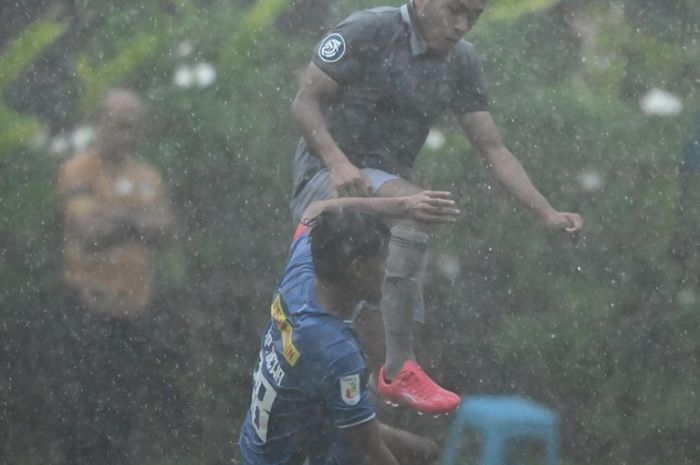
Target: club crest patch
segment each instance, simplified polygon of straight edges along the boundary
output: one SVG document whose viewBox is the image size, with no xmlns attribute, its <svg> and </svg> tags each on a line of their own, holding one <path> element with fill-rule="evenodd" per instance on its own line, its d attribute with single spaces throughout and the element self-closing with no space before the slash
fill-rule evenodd
<svg viewBox="0 0 700 465">
<path fill-rule="evenodd" d="M 359 403 L 360 399 L 360 376 L 361 375 L 357 374 L 346 376 L 341 378 L 340 383 L 341 397 L 344 402 L 348 405 L 355 405 Z"/>
<path fill-rule="evenodd" d="M 332 33 L 324 38 L 318 50 L 318 54 L 323 61 L 329 63 L 333 63 L 339 61 L 344 56 L 346 49 L 345 41 L 342 35 L 338 33 Z"/>
</svg>

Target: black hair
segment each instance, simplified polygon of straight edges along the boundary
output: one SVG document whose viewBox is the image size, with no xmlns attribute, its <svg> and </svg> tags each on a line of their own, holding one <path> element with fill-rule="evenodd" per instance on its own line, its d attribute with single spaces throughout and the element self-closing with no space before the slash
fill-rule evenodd
<svg viewBox="0 0 700 465">
<path fill-rule="evenodd" d="M 357 258 L 366 259 L 376 256 L 387 247 L 390 236 L 390 230 L 378 215 L 352 207 L 330 208 L 313 219 L 310 224 L 312 228 L 310 235 L 311 251 L 316 275 L 321 279 L 332 281 L 338 281 L 343 279 L 347 276 L 349 265 Z"/>
</svg>

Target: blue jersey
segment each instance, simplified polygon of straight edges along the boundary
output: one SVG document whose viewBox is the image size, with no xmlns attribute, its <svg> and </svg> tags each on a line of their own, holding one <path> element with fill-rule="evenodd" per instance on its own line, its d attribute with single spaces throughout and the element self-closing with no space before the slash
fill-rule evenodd
<svg viewBox="0 0 700 465">
<path fill-rule="evenodd" d="M 247 465 L 300 465 L 317 445 L 313 441 L 318 441 L 329 429 L 351 427 L 372 420 L 375 416 L 374 408 L 368 396 L 366 359 L 350 323 L 326 312 L 318 302 L 307 227 L 298 230 L 291 247 L 286 268 L 280 281 L 271 306 L 271 321 L 262 337 L 260 354 L 253 377 L 252 401 L 240 434 L 240 445 L 243 463 Z"/>
</svg>

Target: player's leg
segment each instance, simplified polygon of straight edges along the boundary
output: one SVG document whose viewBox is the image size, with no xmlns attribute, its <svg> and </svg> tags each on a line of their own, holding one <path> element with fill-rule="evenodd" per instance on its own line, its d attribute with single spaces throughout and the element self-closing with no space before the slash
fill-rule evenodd
<svg viewBox="0 0 700 465">
<path fill-rule="evenodd" d="M 391 381 L 398 377 L 398 382 L 391 384 L 391 392 L 379 389 L 381 396 L 398 403 L 405 403 L 420 411 L 432 413 L 441 413 L 453 410 L 459 404 L 459 397 L 435 384 L 414 362 L 413 345 L 413 320 L 423 321 L 422 289 L 428 234 L 428 226 L 408 221 L 402 221 L 392 224 L 392 237 L 387 265 L 387 277 L 380 306 L 384 324 L 385 345 L 381 337 L 377 337 L 377 324 L 369 335 L 360 328 L 363 347 L 370 357 L 370 365 L 375 365 L 386 346 L 386 366 L 383 374 Z M 294 220 L 298 222 L 299 218 L 311 202 L 331 197 L 330 176 L 327 169 L 322 169 L 294 194 L 291 204 Z M 391 197 L 418 194 L 422 189 L 394 175 L 375 169 L 362 169 L 373 195 Z M 387 383 L 378 383 L 379 387 L 389 387 Z"/>
<path fill-rule="evenodd" d="M 384 321 L 386 344 L 386 355 L 384 369 L 384 375 L 389 379 L 394 379 L 402 368 L 406 360 L 415 360 L 413 349 L 413 324 L 415 313 L 422 314 L 422 309 L 418 307 L 422 301 L 422 280 L 424 273 L 429 232 L 426 226 L 410 221 L 396 221 L 391 228 L 392 234 L 386 268 L 386 276 L 382 297 L 381 308 Z M 392 197 L 413 195 L 422 191 L 422 189 L 402 179 L 397 179 L 385 183 L 377 192 L 377 196 Z"/>
<path fill-rule="evenodd" d="M 382 363 L 385 355 L 384 335 L 380 312 L 363 311 L 355 321 L 363 347 L 369 358 L 369 364 L 374 373 Z M 290 203 L 294 225 L 298 223 L 303 213 L 312 202 L 331 198 L 332 190 L 330 180 L 330 172 L 323 167 L 312 177 L 297 189 Z M 379 188 L 385 183 L 400 178 L 379 170 L 363 170 L 372 193 L 376 193 Z M 366 304 L 371 307 L 380 305 L 378 302 Z"/>
<path fill-rule="evenodd" d="M 376 379 L 375 375 L 384 363 L 384 358 L 386 353 L 384 325 L 382 315 L 379 306 L 380 302 L 363 302 L 361 310 L 358 315 L 354 320 L 354 326 L 357 331 L 361 345 L 368 358 L 368 366 L 372 380 Z M 370 384 L 373 390 L 376 383 L 373 380 Z"/>
<path fill-rule="evenodd" d="M 355 320 L 355 325 L 363 347 L 369 359 L 370 372 L 374 374 L 385 362 L 385 356 L 388 352 L 384 318 L 380 310 L 382 302 L 362 302 L 363 310 Z M 397 176 L 378 169 L 365 168 L 361 170 L 367 181 L 373 195 L 380 196 L 379 191 L 383 189 L 388 185 L 398 182 L 406 182 Z M 397 341 L 401 339 L 401 344 L 392 343 L 391 357 L 400 358 L 399 351 L 407 348 L 412 358 L 412 345 L 410 339 L 412 334 L 410 330 L 407 335 L 394 337 Z M 413 317 L 410 311 L 407 317 L 408 324 L 413 321 Z M 388 226 L 393 227 L 396 222 L 392 222 Z"/>
<path fill-rule="evenodd" d="M 406 404 L 420 411 L 428 413 L 442 413 L 451 411 L 459 405 L 459 396 L 440 387 L 429 378 L 415 362 L 415 355 L 413 349 L 413 338 L 414 320 L 424 322 L 423 291 L 429 230 L 429 225 L 411 221 L 402 220 L 394 223 L 391 230 L 392 234 L 386 268 L 386 275 L 381 304 L 386 340 L 386 352 L 385 365 L 377 381 L 378 391 L 385 399 L 398 403 Z M 385 182 L 376 192 L 377 196 L 392 197 L 414 195 L 424 189 L 399 178 Z"/>
</svg>

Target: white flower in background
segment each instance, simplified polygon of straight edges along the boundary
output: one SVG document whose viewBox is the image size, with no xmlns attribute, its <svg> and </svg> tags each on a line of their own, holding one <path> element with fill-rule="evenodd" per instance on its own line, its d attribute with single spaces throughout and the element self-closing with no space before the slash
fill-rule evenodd
<svg viewBox="0 0 700 465">
<path fill-rule="evenodd" d="M 431 129 L 426 139 L 425 145 L 428 149 L 433 151 L 438 150 L 444 146 L 446 139 L 442 132 L 436 129 Z"/>
<path fill-rule="evenodd" d="M 50 139 L 48 146 L 48 152 L 53 155 L 61 155 L 68 151 L 70 144 L 68 139 L 64 135 L 60 134 Z"/>
<path fill-rule="evenodd" d="M 458 259 L 453 256 L 445 254 L 441 254 L 437 261 L 437 266 L 440 271 L 444 276 L 453 281 L 457 278 L 461 269 L 461 266 Z"/>
<path fill-rule="evenodd" d="M 215 68 L 211 64 L 207 63 L 199 63 L 194 66 L 193 71 L 197 85 L 203 88 L 207 87 L 211 85 L 215 82 L 217 73 Z"/>
<path fill-rule="evenodd" d="M 189 40 L 185 40 L 177 45 L 176 50 L 175 50 L 178 57 L 184 58 L 192 54 L 194 50 L 194 48 L 192 44 Z"/>
<path fill-rule="evenodd" d="M 71 137 L 71 141 L 73 146 L 76 151 L 81 151 L 87 148 L 88 145 L 93 141 L 95 137 L 95 133 L 92 127 L 88 126 L 78 126 L 73 132 Z"/>
<path fill-rule="evenodd" d="M 116 179 L 114 184 L 115 190 L 118 195 L 123 197 L 129 195 L 132 191 L 134 187 L 134 183 L 127 178 L 121 176 Z"/>
<path fill-rule="evenodd" d="M 643 113 L 647 115 L 666 116 L 674 116 L 678 114 L 682 111 L 683 107 L 681 100 L 673 94 L 658 88 L 652 88 L 649 92 L 640 99 L 640 107 Z"/>
<path fill-rule="evenodd" d="M 191 87 L 194 83 L 195 77 L 193 72 L 190 67 L 185 65 L 181 65 L 176 69 L 173 77 L 173 81 L 176 86 L 187 89 Z"/>
<path fill-rule="evenodd" d="M 599 190 L 603 185 L 603 180 L 600 174 L 594 171 L 586 171 L 581 173 L 578 177 L 578 181 L 582 189 L 587 192 L 591 192 Z"/>
</svg>

